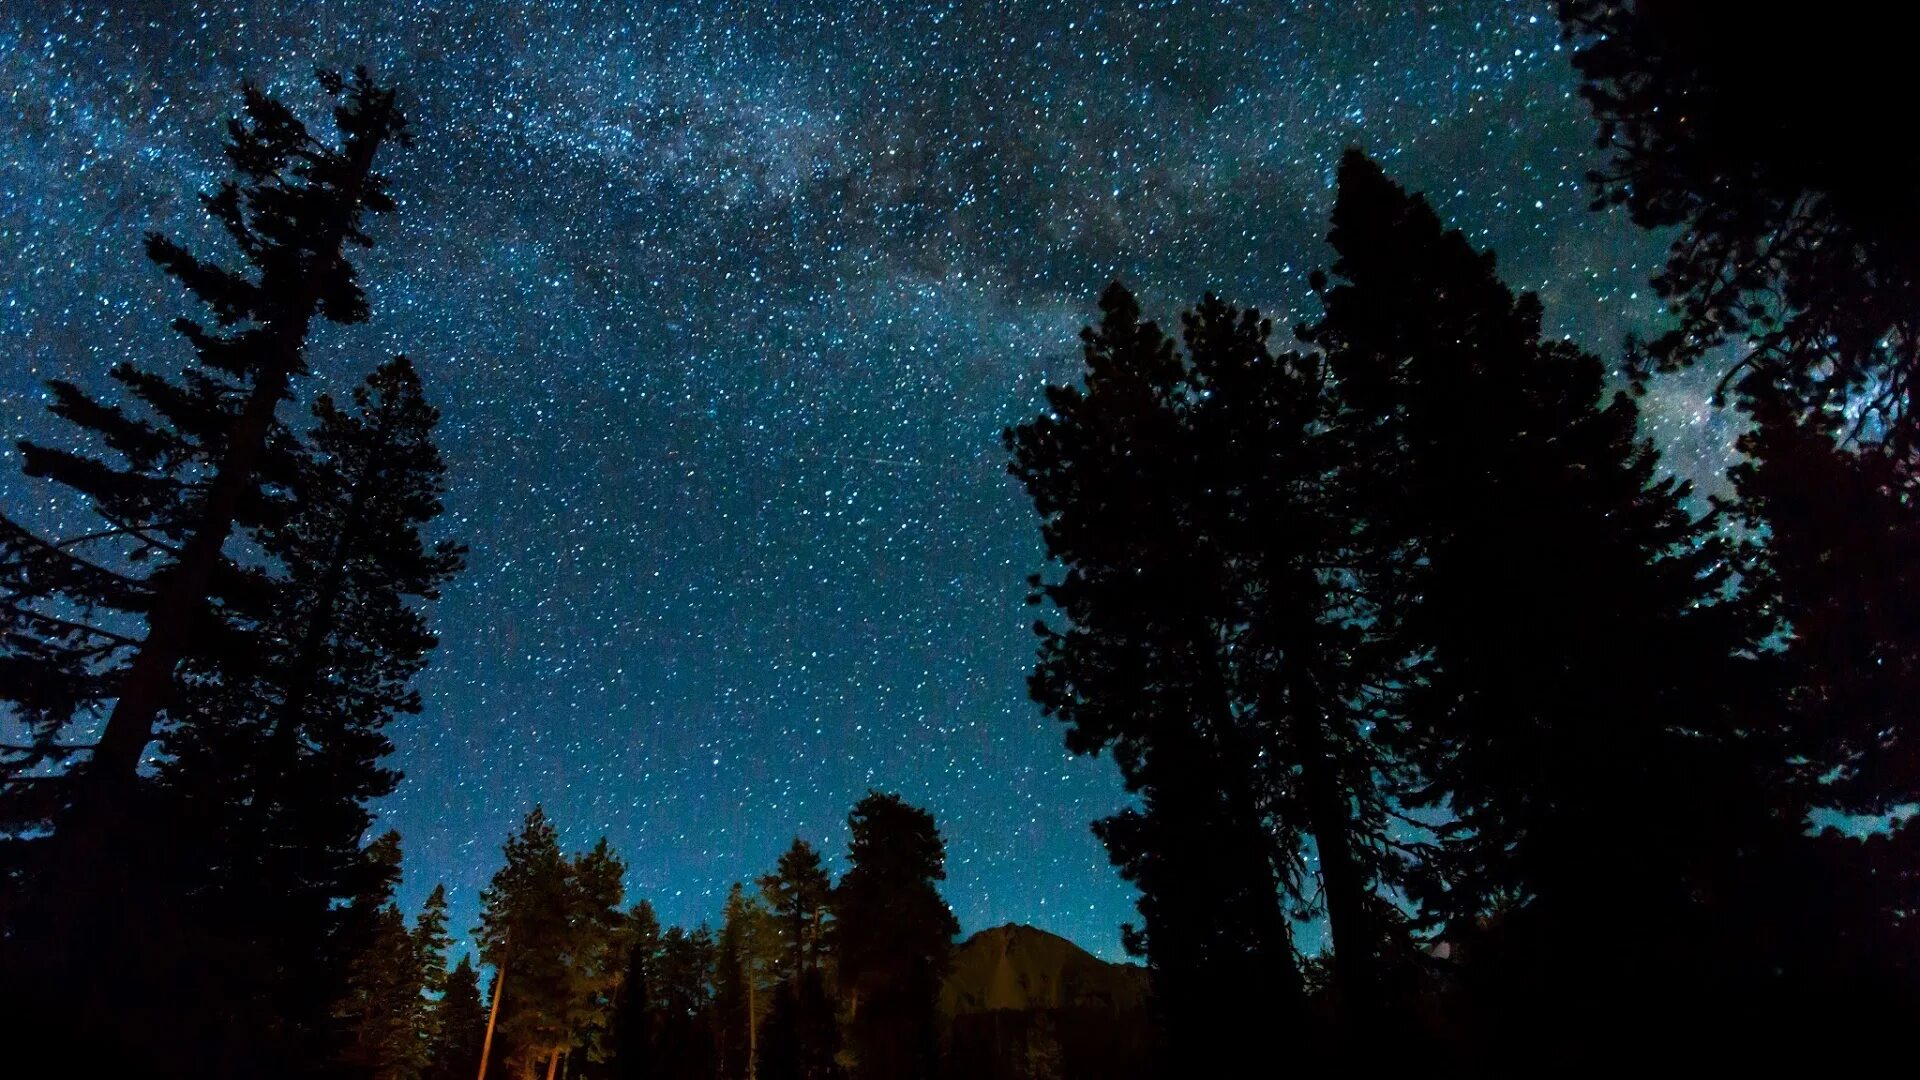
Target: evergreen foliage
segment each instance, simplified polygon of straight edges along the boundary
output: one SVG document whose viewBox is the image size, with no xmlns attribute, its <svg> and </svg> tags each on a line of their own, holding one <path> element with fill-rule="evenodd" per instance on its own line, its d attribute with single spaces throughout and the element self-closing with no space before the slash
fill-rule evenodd
<svg viewBox="0 0 1920 1080">
<path fill-rule="evenodd" d="M 938 1063 L 937 1001 L 959 927 L 935 884 L 946 878 L 944 843 L 931 815 L 891 794 L 869 792 L 849 814 L 848 869 L 833 892 L 832 944 L 846 1017 L 846 1039 L 855 1078 L 922 1080 L 933 1077 Z M 808 1002 L 796 993 L 797 1025 Z"/>
<path fill-rule="evenodd" d="M 1920 151 L 1878 129 L 1879 104 L 1904 100 L 1906 44 L 1894 10 L 1866 4 L 1847 4 L 1794 23 L 1790 64 L 1755 62 L 1779 48 L 1780 25 L 1725 0 L 1559 0 L 1558 9 L 1608 163 L 1592 174 L 1596 207 L 1624 206 L 1642 226 L 1674 232 L 1667 262 L 1653 283 L 1675 314 L 1675 326 L 1633 351 L 1639 377 L 1692 364 L 1732 342 L 1738 361 L 1720 383 L 1723 389 L 1754 375 L 1756 387 L 1791 396 L 1797 409 L 1812 412 L 1853 400 L 1861 409 L 1858 431 L 1906 456 L 1920 449 L 1920 416 L 1913 407 L 1920 370 Z"/>
<path fill-rule="evenodd" d="M 428 1080 L 468 1080 L 476 1075 L 487 1021 L 487 1003 L 482 997 L 478 974 L 469 957 L 463 954 L 456 965 L 443 976 L 444 990 L 438 1002 L 434 1005 L 433 1034 L 429 1052 Z"/>
</svg>

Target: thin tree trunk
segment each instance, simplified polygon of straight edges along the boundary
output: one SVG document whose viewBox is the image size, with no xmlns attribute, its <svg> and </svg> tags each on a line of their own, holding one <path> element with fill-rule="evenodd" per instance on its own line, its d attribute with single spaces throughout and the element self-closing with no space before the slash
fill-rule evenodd
<svg viewBox="0 0 1920 1080">
<path fill-rule="evenodd" d="M 507 967 L 504 957 L 497 970 L 494 988 L 483 1045 L 477 1080 L 486 1080 L 497 1019 L 501 1001 Z"/>
<path fill-rule="evenodd" d="M 550 1056 L 548 1067 L 546 1073 L 546 1080 L 555 1080 L 561 1059 L 562 1053 L 559 1049 L 555 1049 Z"/>
<path fill-rule="evenodd" d="M 1310 827 L 1320 862 L 1333 948 L 1334 981 L 1343 1005 L 1343 1022 L 1349 1031 L 1371 1019 L 1377 980 L 1375 953 L 1378 944 L 1371 927 L 1366 884 L 1352 846 L 1353 821 L 1349 800 L 1341 789 L 1334 758 L 1326 736 L 1324 706 L 1309 674 L 1294 683 L 1299 694 L 1291 704 L 1303 753 L 1303 784 L 1306 790 Z"/>
<path fill-rule="evenodd" d="M 257 468 L 276 409 L 288 386 L 288 373 L 297 346 L 282 346 L 283 360 L 261 373 L 229 439 L 228 450 L 214 478 L 200 524 L 181 551 L 178 563 L 166 576 L 148 614 L 148 632 L 128 668 L 117 699 L 89 763 L 88 774 L 97 799 L 110 808 L 135 777 L 158 714 L 169 696 L 174 669 L 186 652 L 196 622 L 206 605 L 206 594 L 245 493 L 257 484 Z"/>
<path fill-rule="evenodd" d="M 205 615 L 207 591 L 247 489 L 257 486 L 257 467 L 277 406 L 288 385 L 287 367 L 262 371 L 236 424 L 211 486 L 200 526 L 182 548 L 177 565 L 158 584 L 158 593 L 148 614 L 148 633 L 132 657 L 113 708 L 88 761 L 77 776 L 73 815 L 55 833 L 57 857 L 44 884 L 49 897 L 89 896 L 92 903 L 57 907 L 55 917 L 59 939 L 70 940 L 131 902 L 129 879 L 118 869 L 128 860 L 114 849 L 116 840 L 128 826 L 141 763 L 159 713 L 172 693 L 175 667 L 186 654 L 197 620 Z"/>
</svg>

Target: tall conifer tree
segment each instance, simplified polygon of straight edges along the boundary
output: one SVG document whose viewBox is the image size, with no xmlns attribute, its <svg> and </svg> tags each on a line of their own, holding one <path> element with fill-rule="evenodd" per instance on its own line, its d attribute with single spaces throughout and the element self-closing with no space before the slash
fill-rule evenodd
<svg viewBox="0 0 1920 1080">
<path fill-rule="evenodd" d="M 847 1041 L 854 1057 L 853 1075 L 874 1080 L 924 1080 L 934 1075 L 938 1062 L 937 1008 L 939 992 L 950 965 L 957 923 L 938 891 L 937 883 L 945 878 L 945 846 L 931 815 L 891 794 L 871 792 L 849 814 L 850 837 L 847 872 L 835 890 L 833 934 L 838 979 L 848 1020 Z"/>
<path fill-rule="evenodd" d="M 1043 536 L 1064 573 L 1037 591 L 1066 617 L 1065 627 L 1041 626 L 1042 658 L 1031 684 L 1043 707 L 1070 723 L 1069 746 L 1091 752 L 1110 745 L 1143 805 L 1099 825 L 1114 859 L 1141 888 L 1145 948 L 1165 1026 L 1169 1068 L 1242 1059 L 1276 1025 L 1304 1024 L 1303 992 L 1285 907 L 1323 907 L 1331 926 L 1340 1014 L 1373 1036 L 1383 990 L 1379 970 L 1389 920 L 1380 919 L 1378 890 L 1397 880 L 1403 860 L 1387 839 L 1388 809 L 1376 779 L 1389 768 L 1368 735 L 1381 706 L 1371 578 L 1363 524 L 1351 517 L 1345 428 L 1335 422 L 1338 401 L 1318 357 L 1271 350 L 1268 322 L 1210 297 L 1183 318 L 1183 353 L 1117 284 L 1102 298 L 1103 322 L 1087 332 L 1083 385 L 1049 387 L 1048 413 L 1008 433 L 1014 467 L 1044 518 Z M 1308 881 L 1306 840 L 1317 854 L 1318 882 Z M 1264 995 L 1228 989 L 1264 986 Z"/>
<path fill-rule="evenodd" d="M 1500 934 L 1482 943 L 1483 971 L 1503 946 L 1509 996 L 1497 1008 L 1513 1037 L 1581 1038 L 1624 1021 L 1650 1025 L 1727 973 L 1713 906 L 1737 854 L 1769 830 L 1759 785 L 1773 741 L 1770 714 L 1744 657 L 1755 646 L 1750 610 L 1725 598 L 1732 561 L 1682 505 L 1684 488 L 1657 475 L 1654 451 L 1638 437 L 1632 400 L 1603 393 L 1601 363 L 1566 342 L 1542 340 L 1538 301 L 1508 291 L 1491 262 L 1356 151 L 1343 161 L 1330 241 L 1338 255 L 1321 320 L 1304 331 L 1339 378 L 1365 479 L 1360 510 L 1397 566 L 1381 625 L 1406 661 L 1392 736 L 1422 777 L 1405 799 L 1448 815 L 1414 885 L 1423 913 L 1461 940 L 1494 919 Z M 1596 930 L 1630 963 L 1596 968 L 1590 955 Z"/>
<path fill-rule="evenodd" d="M 26 470 L 82 495 L 102 527 L 56 542 L 9 518 L 0 522 L 0 697 L 29 738 L 4 754 L 8 965 L 48 1003 L 67 972 L 93 972 L 60 1006 L 69 1017 L 114 1012 L 149 1014 L 171 1035 L 157 1052 L 131 1019 L 120 1028 L 129 1056 L 161 1069 L 156 1053 L 179 1052 L 213 1075 L 327 1060 L 328 1054 L 302 1042 L 320 1027 L 352 947 L 343 943 L 336 906 L 363 890 L 358 838 L 368 823 L 359 800 L 385 792 L 375 746 L 327 763 L 346 801 L 318 799 L 308 825 L 281 839 L 307 869 L 251 892 L 234 869 L 269 853 L 231 841 L 252 831 L 243 819 L 263 781 L 231 756 L 195 783 L 206 814 L 162 799 L 138 770 L 157 734 L 191 742 L 187 730 L 264 717 L 261 660 L 289 627 L 272 539 L 301 510 L 296 493 L 311 456 L 277 414 L 307 369 L 304 352 L 311 320 L 364 321 L 368 307 L 345 249 L 370 243 L 362 219 L 394 208 L 374 161 L 383 144 L 406 136 L 394 94 L 358 72 L 351 81 L 323 73 L 340 138 L 328 145 L 279 103 L 248 87 L 243 115 L 230 123 L 227 155 L 238 176 L 202 201 L 240 251 L 236 269 L 203 261 L 169 238 L 150 236 L 147 254 L 210 310 L 209 321 L 175 320 L 195 359 L 175 378 L 125 363 L 111 373 L 129 400 L 100 400 L 67 381 L 53 383 L 54 412 L 97 440 L 93 449 L 21 445 Z M 272 1027 L 240 1023 L 197 1043 L 191 1023 L 156 1018 L 200 987 L 216 983 L 273 1014 Z M 68 760 L 85 728 L 100 725 L 78 768 Z M 258 1059 L 279 1045 L 287 1063 Z M 14 1016 L 37 1015 L 31 998 Z"/>
<path fill-rule="evenodd" d="M 362 218 L 394 208 L 374 161 L 386 143 L 406 136 L 394 93 L 359 72 L 350 80 L 322 73 L 322 86 L 336 99 L 337 146 L 318 140 L 285 106 L 248 86 L 243 117 L 230 121 L 227 156 L 239 177 L 203 200 L 207 212 L 233 239 L 242 264 L 234 270 L 201 259 L 170 238 L 150 235 L 147 255 L 210 310 L 212 326 L 184 317 L 174 323 L 193 348 L 196 362 L 175 380 L 124 364 L 113 377 L 146 407 L 144 414 L 94 398 L 71 383 L 54 383 L 55 414 L 96 435 L 123 463 L 34 444 L 21 445 L 28 474 L 50 479 L 83 495 L 106 528 L 91 538 L 117 541 L 117 558 L 84 558 L 71 542 L 56 544 L 9 520 L 0 539 L 9 581 L 5 694 L 36 736 L 23 765 L 59 752 L 59 739 L 73 721 L 98 712 L 105 718 L 86 770 L 89 814 L 104 815 L 126 801 L 185 659 L 220 655 L 219 629 L 244 575 L 223 552 L 236 530 L 271 523 L 272 484 L 283 482 L 279 409 L 307 368 L 304 350 L 313 318 L 351 324 L 368 318 L 367 301 L 345 249 L 370 244 Z M 111 830 L 110 817 L 87 819 Z"/>
<path fill-rule="evenodd" d="M 434 1009 L 433 1036 L 426 1075 L 432 1080 L 470 1080 L 476 1076 L 486 1023 L 486 1003 L 482 998 L 478 975 L 469 957 L 463 954 L 457 964 L 442 976 L 444 990 Z"/>
<path fill-rule="evenodd" d="M 723 912 L 723 922 L 717 943 L 715 1009 L 721 1055 L 721 1076 L 741 1080 L 753 1076 L 761 1023 L 771 1003 L 772 975 L 785 953 L 771 915 L 756 897 L 748 895 L 740 882 L 730 888 Z"/>
<path fill-rule="evenodd" d="M 649 1080 L 656 1075 L 654 1067 L 655 1031 L 658 1019 L 655 1001 L 655 975 L 660 947 L 660 926 L 650 903 L 642 899 L 627 916 L 623 934 L 624 968 L 609 1025 L 609 1050 L 610 1076 L 615 1080 Z"/>
<path fill-rule="evenodd" d="M 1055 581 L 1033 576 L 1034 604 L 1046 599 L 1062 614 L 1064 628 L 1039 621 L 1040 659 L 1028 685 L 1045 712 L 1067 722 L 1067 746 L 1080 754 L 1111 748 L 1123 778 L 1141 804 L 1095 824 L 1113 862 L 1140 890 L 1141 927 L 1126 927 L 1127 948 L 1147 959 L 1169 1067 L 1224 1067 L 1271 1043 L 1254 1020 L 1296 1028 L 1304 1004 L 1254 747 L 1232 712 L 1220 650 L 1227 606 L 1202 532 L 1184 504 L 1201 486 L 1177 416 L 1187 374 L 1171 342 L 1117 283 L 1101 297 L 1102 319 L 1083 333 L 1083 386 L 1048 386 L 1046 414 L 1006 434 L 1015 472 L 1033 499 L 1049 556 L 1064 568 Z M 1271 987 L 1272 1002 L 1257 1002 L 1240 987 Z"/>
<path fill-rule="evenodd" d="M 372 935 L 350 967 L 347 993 L 337 1008 L 349 1036 L 340 1060 L 351 1074 L 377 1080 L 418 1080 L 431 1065 L 436 1039 L 437 1016 L 432 997 L 444 989 L 447 912 L 444 887 L 435 887 L 411 930 L 397 905 L 389 904 L 377 914 Z"/>
<path fill-rule="evenodd" d="M 482 895 L 482 921 L 478 931 L 482 960 L 507 973 L 496 1037 L 515 1076 L 530 1077 L 543 1070 L 556 1071 L 560 1061 L 582 1047 L 589 1060 L 607 1056 L 593 1037 L 607 1025 L 623 965 L 622 938 L 629 936 L 620 913 L 624 867 L 603 837 L 593 848 L 569 859 L 560 852 L 557 832 L 538 805 L 504 847 L 506 862 Z"/>
<path fill-rule="evenodd" d="M 656 1076 L 671 1080 L 707 1080 L 715 1075 L 718 1065 L 714 1005 L 716 954 L 714 935 L 704 924 L 691 931 L 675 926 L 662 933 L 652 972 L 655 1014 L 657 1018 L 652 1062 Z"/>
<path fill-rule="evenodd" d="M 758 878 L 758 887 L 784 947 L 784 973 L 789 974 L 805 969 L 817 969 L 826 953 L 832 886 L 818 853 L 806 840 L 796 838 L 778 860 L 775 871 Z"/>
<path fill-rule="evenodd" d="M 566 955 L 570 982 L 565 1021 L 569 1044 L 562 1054 L 577 1050 L 580 1063 L 600 1063 L 609 1055 L 604 1036 L 609 1025 L 626 958 L 623 946 L 630 935 L 622 909 L 624 866 L 603 836 L 593 848 L 574 857 L 571 864 L 569 928 Z"/>
<path fill-rule="evenodd" d="M 537 805 L 504 848 L 505 862 L 482 895 L 482 918 L 478 933 L 482 960 L 505 974 L 496 1038 L 515 1077 L 530 1080 L 569 1044 L 568 1015 L 574 984 L 568 961 L 572 908 L 570 865 L 559 847 L 557 832 Z"/>
<path fill-rule="evenodd" d="M 255 630 L 247 654 L 214 664 L 184 663 L 198 703 L 163 735 L 152 819 L 146 826 L 166 854 L 152 857 L 148 891 L 195 919 L 237 969 L 280 973 L 274 983 L 230 990 L 233 994 L 274 1000 L 283 1016 L 311 1014 L 344 992 L 345 967 L 365 944 L 343 935 L 338 902 L 361 892 L 370 864 L 360 855 L 359 838 L 371 822 L 370 801 L 391 791 L 398 776 L 380 764 L 392 747 L 383 730 L 393 715 L 420 708 L 410 684 L 435 641 L 421 610 L 460 563 L 460 549 L 423 540 L 421 530 L 439 512 L 443 466 L 431 438 L 437 413 L 425 403 L 411 367 L 402 358 L 383 366 L 354 391 L 350 410 L 322 396 L 310 445 L 288 487 L 297 495 L 290 513 L 258 536 L 276 571 L 253 581 L 250 620 Z"/>
</svg>

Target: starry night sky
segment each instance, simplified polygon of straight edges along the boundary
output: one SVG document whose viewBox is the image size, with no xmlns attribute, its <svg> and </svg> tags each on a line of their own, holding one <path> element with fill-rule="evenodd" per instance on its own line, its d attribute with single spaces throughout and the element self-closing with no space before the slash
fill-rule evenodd
<svg viewBox="0 0 1920 1080">
<path fill-rule="evenodd" d="M 574 848 L 605 832 L 630 862 L 629 886 L 674 922 L 715 918 L 727 884 L 763 872 L 796 832 L 840 859 L 846 810 L 871 786 L 932 808 L 949 839 L 948 897 L 966 930 L 1029 921 L 1113 957 L 1132 899 L 1087 827 L 1125 799 L 1108 759 L 1072 759 L 1023 692 L 1033 646 L 1023 580 L 1040 559 L 1032 510 L 1004 470 L 997 432 L 1036 408 L 1043 383 L 1075 372 L 1078 330 L 1103 283 L 1120 276 L 1165 317 L 1209 288 L 1289 322 L 1312 311 L 1304 273 L 1318 264 L 1338 151 L 1358 143 L 1500 258 L 1511 283 L 1542 291 L 1551 325 L 1608 354 L 1660 311 L 1644 283 L 1662 243 L 1585 207 L 1591 130 L 1546 1 L 1316 4 L 1195 2 L 501 2 L 497 0 L 70 4 L 17 0 L 0 13 L 0 418 L 8 437 L 63 438 L 42 411 L 48 376 L 99 386 L 110 363 L 131 356 L 177 366 L 186 352 L 163 328 L 185 303 L 138 254 L 142 231 L 160 227 L 219 252 L 191 197 L 222 177 L 221 123 L 242 77 L 310 106 L 312 67 L 367 65 L 404 86 L 418 146 L 386 160 L 403 202 L 362 262 L 376 312 L 371 326 L 315 337 L 316 387 L 345 385 L 393 350 L 413 355 L 444 414 L 442 446 L 453 467 L 446 532 L 471 544 L 470 568 L 437 608 L 442 645 L 422 684 L 428 707 L 392 729 L 406 781 L 381 811 L 406 836 L 408 905 L 444 879 L 464 928 L 510 827 L 542 800 Z M 1712 483 L 1731 435 L 1695 380 L 1664 383 L 1643 406 L 1673 469 Z M 22 479 L 11 451 L 0 463 L 0 500 L 51 522 L 68 510 Z"/>
</svg>

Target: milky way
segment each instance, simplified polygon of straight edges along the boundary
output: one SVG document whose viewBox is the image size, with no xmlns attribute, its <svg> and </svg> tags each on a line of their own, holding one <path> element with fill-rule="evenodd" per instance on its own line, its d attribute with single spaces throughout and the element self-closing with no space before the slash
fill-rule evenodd
<svg viewBox="0 0 1920 1080">
<path fill-rule="evenodd" d="M 442 879 L 468 921 L 507 831 L 540 800 L 576 847 L 605 832 L 630 861 L 629 887 L 676 921 L 714 918 L 727 883 L 763 872 L 795 833 L 839 855 L 847 808 L 870 787 L 899 791 L 936 812 L 950 844 L 948 897 L 966 928 L 1030 921 L 1113 956 L 1132 899 L 1087 828 L 1125 800 L 1108 759 L 1072 759 L 1023 692 L 1033 647 L 1022 579 L 1040 566 L 1035 520 L 1004 468 L 996 434 L 1035 408 L 1042 383 L 1074 372 L 1077 330 L 1103 283 L 1120 276 L 1166 317 L 1208 288 L 1289 321 L 1307 313 L 1338 151 L 1357 143 L 1500 257 L 1510 282 L 1542 291 L 1552 326 L 1608 354 L 1660 310 L 1644 284 L 1660 242 L 1586 209 L 1591 132 L 1547 3 L 1321 4 L 1137 3 L 287 3 L 63 5 L 24 0 L 0 16 L 0 413 L 9 435 L 62 438 L 42 410 L 47 376 L 97 385 L 110 363 L 130 356 L 177 366 L 185 352 L 163 329 L 184 301 L 138 254 L 142 231 L 160 227 L 218 251 L 191 198 L 221 178 L 220 123 L 244 77 L 309 107 L 312 67 L 365 65 L 402 84 L 418 143 L 388 160 L 403 203 L 363 262 L 376 313 L 371 326 L 315 338 L 316 387 L 343 385 L 392 351 L 414 356 L 445 416 L 442 445 L 454 469 L 445 531 L 471 544 L 471 567 L 436 610 L 443 644 L 422 683 L 427 709 L 393 727 L 406 780 L 381 811 L 406 837 L 408 902 Z M 1728 428 L 1688 383 L 1669 383 L 1644 406 L 1672 469 L 1709 481 L 1724 462 Z M 1 460 L 0 500 L 33 517 L 69 511 Z"/>
</svg>

